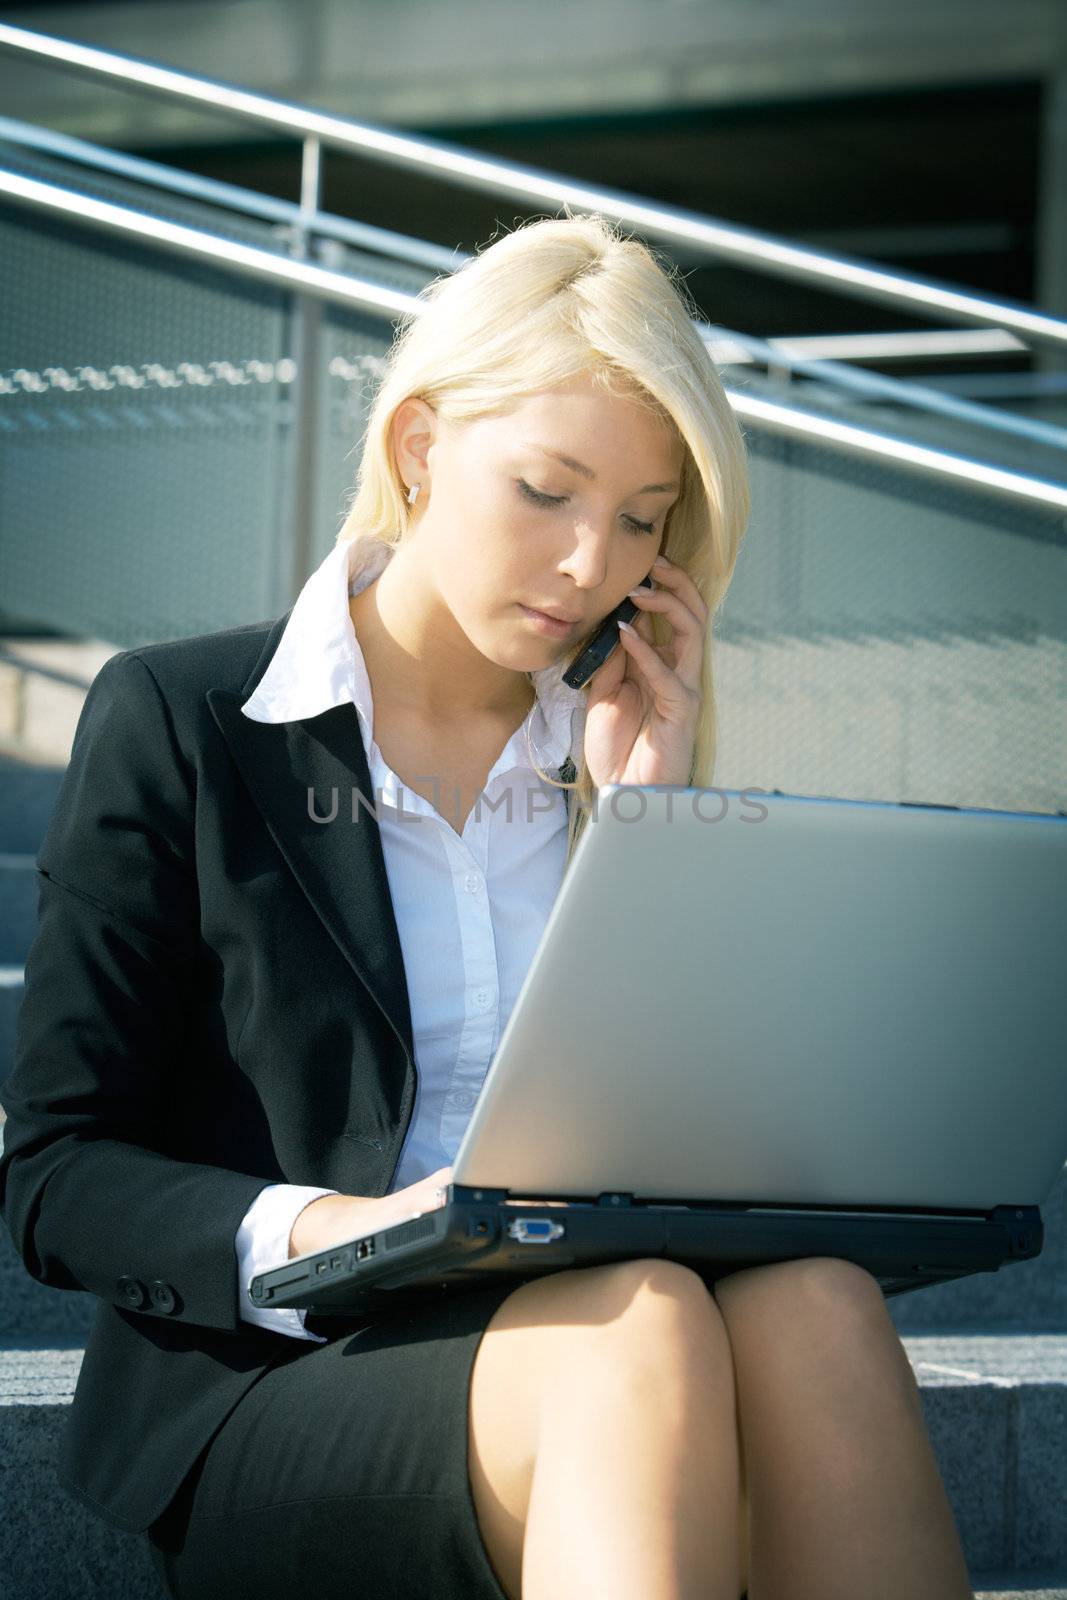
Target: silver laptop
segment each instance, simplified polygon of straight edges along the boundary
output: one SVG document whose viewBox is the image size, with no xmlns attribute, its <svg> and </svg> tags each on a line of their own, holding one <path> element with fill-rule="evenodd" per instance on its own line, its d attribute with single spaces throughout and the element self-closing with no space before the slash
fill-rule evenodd
<svg viewBox="0 0 1067 1600">
<path fill-rule="evenodd" d="M 447 1205 L 325 1252 L 311 1253 L 264 1273 L 251 1287 L 255 1304 L 304 1306 L 322 1316 L 353 1315 L 450 1289 L 636 1255 L 664 1255 L 691 1265 L 709 1281 L 741 1265 L 813 1254 L 846 1256 L 869 1268 L 889 1294 L 1035 1256 L 1043 1244 L 1040 1211 L 1067 1156 L 1067 993 L 1063 915 L 1067 900 L 1067 817 L 804 797 L 768 792 L 613 785 L 600 791 L 455 1156 Z"/>
</svg>

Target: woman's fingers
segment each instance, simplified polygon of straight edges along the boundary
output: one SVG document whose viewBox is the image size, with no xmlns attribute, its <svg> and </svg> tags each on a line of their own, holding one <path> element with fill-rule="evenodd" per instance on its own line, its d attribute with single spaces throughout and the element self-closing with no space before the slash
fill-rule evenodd
<svg viewBox="0 0 1067 1600">
<path fill-rule="evenodd" d="M 689 574 L 660 556 L 654 565 L 655 581 L 683 600 L 702 622 L 706 627 L 710 616 L 708 608 Z"/>
<path fill-rule="evenodd" d="M 658 610 L 665 615 L 672 626 L 675 668 L 687 687 L 695 688 L 698 681 L 707 627 L 707 608 L 703 607 L 704 616 L 697 615 L 678 595 L 665 591 L 650 592 L 643 589 L 630 590 L 630 596 L 645 613 Z M 637 630 L 639 636 L 644 640 L 644 635 Z"/>
<path fill-rule="evenodd" d="M 690 686 L 679 672 L 664 661 L 656 647 L 652 645 L 635 629 L 622 627 L 620 631 L 620 638 L 624 641 L 626 649 L 632 652 L 636 664 L 646 676 L 650 690 L 661 697 L 663 704 L 674 703 L 680 705 L 698 692 Z"/>
<path fill-rule="evenodd" d="M 658 561 L 652 575 L 661 585 L 651 590 L 641 586 L 631 593 L 636 614 L 633 624 L 620 624 L 619 637 L 623 652 L 612 679 L 609 675 L 616 652 L 612 651 L 594 678 L 586 729 L 586 756 L 594 782 L 688 783 L 700 704 L 702 665 L 710 614 L 690 576 L 668 562 Z M 652 613 L 659 610 L 670 624 L 670 637 L 662 644 L 655 638 Z"/>
<path fill-rule="evenodd" d="M 672 620 L 692 617 L 694 626 L 699 630 L 706 630 L 710 613 L 693 585 L 693 596 L 690 600 L 675 592 L 665 588 L 651 591 L 642 586 L 629 591 L 629 597 L 650 608 L 663 610 Z"/>
</svg>

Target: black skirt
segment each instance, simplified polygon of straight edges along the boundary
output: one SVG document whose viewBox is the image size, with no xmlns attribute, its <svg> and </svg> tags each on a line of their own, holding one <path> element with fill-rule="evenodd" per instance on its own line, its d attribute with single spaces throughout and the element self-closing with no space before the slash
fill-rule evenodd
<svg viewBox="0 0 1067 1600">
<path fill-rule="evenodd" d="M 326 1345 L 277 1336 L 291 1347 L 248 1391 L 198 1458 L 165 1512 L 146 1532 L 153 1561 L 171 1600 L 214 1600 L 242 1593 L 269 1600 L 507 1600 L 481 1540 L 468 1474 L 468 1405 L 470 1376 L 479 1341 L 493 1313 L 517 1284 L 501 1282 L 460 1293 L 331 1336 Z"/>
</svg>

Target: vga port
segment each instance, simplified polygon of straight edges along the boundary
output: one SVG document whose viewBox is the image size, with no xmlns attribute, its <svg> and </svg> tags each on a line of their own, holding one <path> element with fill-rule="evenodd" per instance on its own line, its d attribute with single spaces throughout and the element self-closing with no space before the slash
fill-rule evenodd
<svg viewBox="0 0 1067 1600">
<path fill-rule="evenodd" d="M 531 1217 L 519 1217 L 509 1222 L 507 1232 L 510 1237 L 522 1243 L 537 1244 L 552 1242 L 564 1236 L 565 1225 L 552 1219 Z"/>
</svg>

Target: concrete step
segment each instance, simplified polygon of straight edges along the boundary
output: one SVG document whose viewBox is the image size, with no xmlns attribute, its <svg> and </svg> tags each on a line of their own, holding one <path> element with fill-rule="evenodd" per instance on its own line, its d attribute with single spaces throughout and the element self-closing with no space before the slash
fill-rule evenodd
<svg viewBox="0 0 1067 1600">
<path fill-rule="evenodd" d="M 972 1574 L 972 1583 L 978 1586 L 975 1590 L 975 1600 L 1015 1600 L 1067 1600 L 1067 1572 L 1060 1571 L 1055 1573 L 1031 1574 Z"/>
<path fill-rule="evenodd" d="M 65 1490 L 54 1475 L 59 1443 L 83 1355 L 81 1348 L 0 1349 L 0 1554 L 4 1591 L 20 1600 L 161 1600 L 165 1594 L 143 1536 L 128 1535 L 104 1523 Z"/>
<path fill-rule="evenodd" d="M 1067 1393 L 1067 1337 L 949 1341 L 922 1336 L 904 1341 L 919 1383 L 927 1423 L 956 1519 L 977 1596 L 1067 1597 L 1067 1483 L 1063 1472 L 1067 1438 L 1064 1398 Z M 161 1591 L 143 1540 L 107 1527 L 67 1494 L 53 1474 L 60 1436 L 84 1353 L 77 1347 L 0 1346 L 0 1562 L 10 1593 L 24 1600 L 96 1600 L 158 1600 Z"/>
<path fill-rule="evenodd" d="M 1067 1570 L 1067 1334 L 957 1336 L 905 1335 L 901 1338 L 919 1385 L 931 1439 L 957 1519 L 971 1571 Z"/>
<path fill-rule="evenodd" d="M 24 962 L 36 931 L 38 908 L 38 875 L 33 853 L 0 853 L 0 964 L 20 964 Z"/>
</svg>

